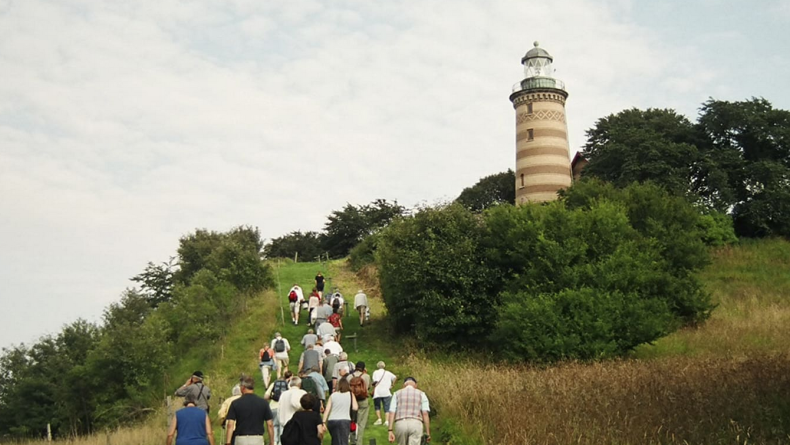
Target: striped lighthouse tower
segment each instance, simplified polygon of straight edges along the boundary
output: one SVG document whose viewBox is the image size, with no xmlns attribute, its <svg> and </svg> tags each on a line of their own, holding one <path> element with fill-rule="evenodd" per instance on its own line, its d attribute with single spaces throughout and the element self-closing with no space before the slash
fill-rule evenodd
<svg viewBox="0 0 790 445">
<path fill-rule="evenodd" d="M 565 102 L 568 95 L 562 81 L 553 78 L 552 57 L 547 51 L 539 47 L 539 43 L 534 41 L 534 48 L 530 49 L 522 59 L 525 74 L 525 78 L 514 86 L 510 98 L 516 113 L 516 205 L 531 202 L 543 202 L 557 199 L 557 192 L 570 186 L 572 181 L 565 109 Z"/>
</svg>

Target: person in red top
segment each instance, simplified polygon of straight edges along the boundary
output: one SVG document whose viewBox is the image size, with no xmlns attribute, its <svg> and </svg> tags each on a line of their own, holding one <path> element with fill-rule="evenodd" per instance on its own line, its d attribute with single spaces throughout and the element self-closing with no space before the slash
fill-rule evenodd
<svg viewBox="0 0 790 445">
<path fill-rule="evenodd" d="M 334 310 L 332 315 L 327 320 L 335 329 L 336 335 L 336 339 L 339 343 L 341 336 L 341 330 L 343 329 L 342 318 L 336 309 Z"/>
</svg>

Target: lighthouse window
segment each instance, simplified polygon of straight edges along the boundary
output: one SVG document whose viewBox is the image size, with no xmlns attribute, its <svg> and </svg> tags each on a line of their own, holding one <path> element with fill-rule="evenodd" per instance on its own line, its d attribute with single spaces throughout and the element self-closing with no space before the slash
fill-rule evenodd
<svg viewBox="0 0 790 445">
<path fill-rule="evenodd" d="M 534 140 L 534 130 L 532 129 L 528 129 L 527 132 L 527 140 L 530 141 Z"/>
<path fill-rule="evenodd" d="M 528 114 L 532 114 L 533 112 L 533 105 L 531 102 L 527 104 L 527 112 Z"/>
<path fill-rule="evenodd" d="M 524 179 L 524 174 L 521 174 L 520 177 L 521 183 L 521 187 L 524 187 L 525 186 Z"/>
</svg>

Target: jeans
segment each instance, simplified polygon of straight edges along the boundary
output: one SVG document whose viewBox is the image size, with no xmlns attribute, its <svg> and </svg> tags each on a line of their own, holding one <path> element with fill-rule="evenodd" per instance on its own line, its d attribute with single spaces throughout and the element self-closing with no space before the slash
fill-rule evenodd
<svg viewBox="0 0 790 445">
<path fill-rule="evenodd" d="M 381 411 L 383 406 L 383 416 L 386 417 L 386 413 L 389 412 L 390 403 L 391 403 L 392 396 L 387 396 L 389 397 L 384 397 L 374 398 L 374 407 L 376 411 Z"/>
<path fill-rule="evenodd" d="M 350 429 L 350 420 L 329 420 L 327 423 L 327 427 L 331 436 L 331 445 L 349 445 Z"/>
<path fill-rule="evenodd" d="M 280 424 L 278 414 L 278 410 L 279 409 L 275 408 L 271 410 L 273 415 L 273 420 L 274 436 L 275 436 L 272 443 L 275 445 L 280 445 L 280 438 L 282 431 L 282 427 Z"/>
</svg>

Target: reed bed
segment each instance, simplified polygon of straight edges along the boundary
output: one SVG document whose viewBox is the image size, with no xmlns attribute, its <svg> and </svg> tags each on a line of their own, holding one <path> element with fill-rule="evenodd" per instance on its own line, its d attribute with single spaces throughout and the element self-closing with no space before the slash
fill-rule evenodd
<svg viewBox="0 0 790 445">
<path fill-rule="evenodd" d="M 420 386 L 427 391 L 439 415 L 454 420 L 438 438 L 442 443 L 525 444 L 635 444 L 668 443 L 706 444 L 723 443 L 789 443 L 790 436 L 790 354 L 766 354 L 737 358 L 705 358 L 675 357 L 657 361 L 626 360 L 594 363 L 568 363 L 550 367 L 506 366 L 451 363 L 439 364 L 412 358 L 409 365 L 421 377 Z"/>
</svg>

